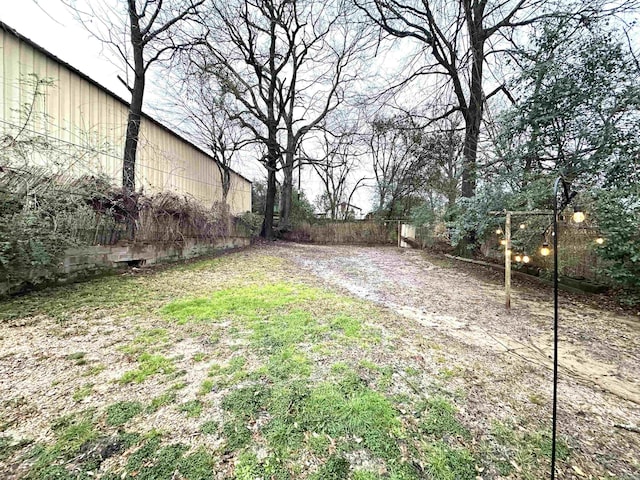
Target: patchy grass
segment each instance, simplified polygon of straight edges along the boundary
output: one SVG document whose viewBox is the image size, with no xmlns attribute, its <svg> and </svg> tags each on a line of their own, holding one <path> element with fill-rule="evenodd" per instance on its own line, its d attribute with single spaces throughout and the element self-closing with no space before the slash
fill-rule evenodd
<svg viewBox="0 0 640 480">
<path fill-rule="evenodd" d="M 202 412 L 204 407 L 203 403 L 199 400 L 192 400 L 181 404 L 178 406 L 178 410 L 185 413 L 187 417 L 199 417 Z"/>
<path fill-rule="evenodd" d="M 101 309 L 139 311 L 143 305 L 152 303 L 155 299 L 148 287 L 144 277 L 118 276 L 105 277 L 55 288 L 32 292 L 26 295 L 16 297 L 3 303 L 3 307 L 0 311 L 0 322 L 40 314 L 45 314 L 61 322 L 65 322 L 78 312 L 91 312 Z"/>
<path fill-rule="evenodd" d="M 530 480 L 538 479 L 539 473 L 548 465 L 551 454 L 551 437 L 549 431 L 525 431 L 511 423 L 505 423 L 494 421 L 491 428 L 491 434 L 495 442 L 485 445 L 487 456 L 492 459 L 501 475 L 519 474 L 523 479 Z M 559 437 L 556 444 L 556 456 L 559 461 L 568 460 L 570 452 L 566 439 Z"/>
<path fill-rule="evenodd" d="M 122 351 L 130 355 L 139 355 L 146 352 L 154 352 L 169 344 L 168 331 L 162 328 L 156 328 L 152 329 L 141 331 L 130 344 L 121 347 Z"/>
<path fill-rule="evenodd" d="M 0 458 L 23 464 L 28 479 L 84 479 L 88 478 L 161 480 L 166 478 L 211 479 L 327 480 L 332 479 L 371 480 L 476 479 L 478 465 L 487 465 L 507 477 L 535 479 L 547 457 L 548 437 L 496 424 L 484 442 L 459 413 L 466 397 L 446 391 L 445 380 L 463 380 L 459 370 L 447 363 L 446 347 L 426 364 L 417 364 L 389 343 L 400 334 L 387 319 L 388 311 L 308 284 L 279 259 L 257 254 L 245 257 L 233 256 L 176 267 L 147 277 L 108 278 L 78 287 L 60 289 L 60 300 L 38 294 L 22 300 L 27 315 L 37 311 L 68 321 L 74 309 L 81 312 L 82 326 L 103 315 L 127 318 L 127 329 L 120 328 L 94 351 L 103 362 L 76 368 L 87 363 L 85 351 L 94 353 L 90 343 L 73 343 L 62 352 L 75 352 L 58 359 L 78 377 L 55 376 L 56 387 L 74 381 L 63 397 L 94 409 L 70 412 L 54 423 L 50 440 L 33 445 L 6 435 L 0 438 Z M 5 408 L 28 416 L 28 400 Z M 101 293 L 92 299 L 88 293 L 103 283 L 113 298 Z M 406 374 L 419 389 L 403 383 Z M 110 391 L 120 391 L 116 402 Z M 15 305 L 8 315 L 18 315 Z"/>
<path fill-rule="evenodd" d="M 145 352 L 138 356 L 137 362 L 138 364 L 138 368 L 125 373 L 120 380 L 121 383 L 141 383 L 151 376 L 158 374 L 168 375 L 174 372 L 175 368 L 173 360 L 158 354 L 151 354 Z"/>
<path fill-rule="evenodd" d="M 93 386 L 95 386 L 91 383 L 88 383 L 79 388 L 73 393 L 73 397 L 72 397 L 74 401 L 79 402 L 88 397 L 93 391 Z"/>
<path fill-rule="evenodd" d="M 322 298 L 323 291 L 303 285 L 283 282 L 257 286 L 257 285 L 215 291 L 209 298 L 200 298 L 177 301 L 165 306 L 162 310 L 164 314 L 182 324 L 189 322 L 217 321 L 227 318 L 235 318 L 251 320 L 259 320 L 261 315 L 267 314 L 279 308 L 304 301 Z"/>
<path fill-rule="evenodd" d="M 163 407 L 171 404 L 176 401 L 177 396 L 174 389 L 170 389 L 170 390 L 152 399 L 149 405 L 146 409 L 146 413 L 154 413 Z"/>
</svg>

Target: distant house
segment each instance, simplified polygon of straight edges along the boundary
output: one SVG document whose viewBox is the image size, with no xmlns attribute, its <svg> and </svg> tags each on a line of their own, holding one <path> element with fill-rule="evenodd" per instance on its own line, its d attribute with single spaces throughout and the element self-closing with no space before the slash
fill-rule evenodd
<svg viewBox="0 0 640 480">
<path fill-rule="evenodd" d="M 50 169 L 57 175 L 72 176 L 103 174 L 111 179 L 114 185 L 122 185 L 122 163 L 128 108 L 129 103 L 0 21 L 0 78 L 2 85 L 0 92 L 0 141 L 4 146 L 27 139 L 23 144 L 35 148 L 25 148 L 12 158 L 0 157 L 0 162 L 20 165 L 39 166 Z M 192 197 L 208 207 L 222 199 L 221 173 L 215 159 L 196 145 L 146 114 L 142 118 L 139 146 L 136 164 L 136 189 L 142 189 L 145 194 L 167 191 Z M 251 211 L 251 181 L 233 171 L 227 201 L 233 214 Z"/>
<path fill-rule="evenodd" d="M 363 210 L 355 205 L 345 202 L 341 202 L 339 205 L 339 209 L 341 218 L 345 218 L 362 219 L 363 217 Z"/>
</svg>

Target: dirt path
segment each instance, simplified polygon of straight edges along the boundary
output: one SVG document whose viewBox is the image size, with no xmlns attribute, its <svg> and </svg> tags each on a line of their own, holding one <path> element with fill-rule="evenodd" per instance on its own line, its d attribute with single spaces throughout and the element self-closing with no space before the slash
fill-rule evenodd
<svg viewBox="0 0 640 480">
<path fill-rule="evenodd" d="M 505 314 L 501 287 L 469 273 L 461 265 L 427 257 L 416 250 L 344 246 L 323 246 L 295 244 L 276 244 L 269 253 L 284 257 L 334 287 L 346 290 L 355 296 L 381 304 L 406 318 L 406 336 L 403 340 L 405 350 L 419 352 L 425 338 L 437 338 L 456 355 L 461 368 L 490 371 L 491 381 L 485 383 L 476 400 L 478 410 L 509 407 L 523 414 L 534 403 L 550 403 L 553 310 L 550 292 L 531 289 L 515 289 L 511 314 Z M 561 297 L 560 334 L 559 430 L 577 440 L 576 448 L 595 459 L 606 457 L 601 451 L 615 451 L 640 468 L 640 433 L 626 431 L 622 426 L 637 428 L 640 424 L 640 319 L 599 310 Z M 473 389 L 474 378 L 464 386 Z"/>
</svg>

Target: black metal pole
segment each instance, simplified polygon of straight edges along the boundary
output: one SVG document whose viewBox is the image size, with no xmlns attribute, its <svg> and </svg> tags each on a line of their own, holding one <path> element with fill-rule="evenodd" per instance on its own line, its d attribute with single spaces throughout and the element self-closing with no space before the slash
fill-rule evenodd
<svg viewBox="0 0 640 480">
<path fill-rule="evenodd" d="M 557 404 L 558 363 L 558 239 L 559 235 L 558 228 L 558 192 L 560 184 L 565 182 L 561 177 L 556 179 L 554 186 L 554 207 L 553 230 L 553 245 L 554 267 L 553 279 L 554 293 L 554 323 L 553 346 L 553 395 L 552 418 L 551 480 L 555 480 L 556 444 Z"/>
</svg>

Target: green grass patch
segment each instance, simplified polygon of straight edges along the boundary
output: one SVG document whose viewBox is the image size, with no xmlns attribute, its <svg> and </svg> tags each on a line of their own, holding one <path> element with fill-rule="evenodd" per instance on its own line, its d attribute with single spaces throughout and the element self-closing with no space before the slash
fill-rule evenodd
<svg viewBox="0 0 640 480">
<path fill-rule="evenodd" d="M 345 314 L 340 314 L 332 319 L 331 324 L 331 328 L 334 330 L 340 330 L 345 337 L 352 338 L 357 338 L 361 335 L 362 329 L 362 323 L 361 321 L 350 316 Z"/>
<path fill-rule="evenodd" d="M 111 426 L 119 426 L 123 425 L 143 411 L 143 406 L 140 402 L 130 401 L 121 401 L 108 406 L 106 412 L 106 423 Z"/>
<path fill-rule="evenodd" d="M 148 413 L 154 413 L 162 407 L 169 405 L 175 402 L 176 398 L 176 394 L 174 390 L 170 388 L 170 390 L 157 397 L 153 398 L 150 403 L 145 410 Z"/>
<path fill-rule="evenodd" d="M 442 480 L 451 480 L 472 479 L 476 478 L 477 473 L 475 468 L 477 461 L 467 448 L 453 448 L 442 441 L 437 441 L 429 446 L 426 451 L 427 465 L 426 469 L 432 478 Z"/>
<path fill-rule="evenodd" d="M 120 348 L 122 352 L 132 355 L 137 355 L 142 353 L 155 351 L 159 348 L 169 343 L 168 333 L 166 329 L 158 328 L 143 331 L 138 335 L 134 339 L 131 343 Z"/>
<path fill-rule="evenodd" d="M 199 429 L 201 433 L 209 435 L 212 435 L 217 433 L 219 428 L 219 423 L 216 421 L 212 420 L 204 422 L 205 423 L 201 424 L 200 429 Z"/>
<path fill-rule="evenodd" d="M 304 354 L 294 347 L 288 347 L 277 352 L 270 356 L 264 371 L 271 379 L 278 380 L 285 380 L 294 377 L 308 377 L 311 372 L 311 362 Z"/>
<path fill-rule="evenodd" d="M 98 434 L 92 418 L 92 412 L 85 412 L 80 414 L 61 417 L 51 425 L 56 437 L 55 443 L 51 445 L 36 444 L 28 456 L 33 465 L 25 479 L 67 479 L 76 478 L 65 468 L 64 464 L 77 456 L 83 447 L 97 438 Z M 85 467 L 89 469 L 94 467 L 92 462 Z"/>
<path fill-rule="evenodd" d="M 91 383 L 88 383 L 79 388 L 73 393 L 73 397 L 72 397 L 74 401 L 79 402 L 84 399 L 91 395 L 93 391 L 93 386 L 95 386 Z"/>
<path fill-rule="evenodd" d="M 321 290 L 298 284 L 280 282 L 264 285 L 254 285 L 225 289 L 214 292 L 210 297 L 175 301 L 163 307 L 162 312 L 169 318 L 182 324 L 192 321 L 198 322 L 215 321 L 227 318 L 254 319 L 283 307 L 320 298 L 323 294 Z"/>
<path fill-rule="evenodd" d="M 207 354 L 206 354 L 202 352 L 198 352 L 192 356 L 192 360 L 197 363 L 197 362 L 201 362 L 207 359 L 208 358 Z"/>
<path fill-rule="evenodd" d="M 156 374 L 163 374 L 167 375 L 173 373 L 175 370 L 173 360 L 158 354 L 142 353 L 138 358 L 138 368 L 134 370 L 126 372 L 120 380 L 121 383 L 140 383 L 144 381 L 149 377 Z"/>
<path fill-rule="evenodd" d="M 3 302 L 0 311 L 0 322 L 12 319 L 25 317 L 38 314 L 46 314 L 60 321 L 65 321 L 75 312 L 88 312 L 100 309 L 125 310 L 130 314 L 137 310 L 143 310 L 146 303 L 152 303 L 154 299 L 147 285 L 148 279 L 141 277 L 110 276 L 33 292 Z"/>
<path fill-rule="evenodd" d="M 203 396 L 211 392 L 215 386 L 215 382 L 212 380 L 208 379 L 203 381 L 198 392 L 198 395 Z"/>
<path fill-rule="evenodd" d="M 491 432 L 494 441 L 485 446 L 486 455 L 498 468 L 501 475 L 508 476 L 516 472 L 515 464 L 521 469 L 516 473 L 526 480 L 534 480 L 540 477 L 547 467 L 551 454 L 551 435 L 548 431 L 523 430 L 510 423 L 502 423 L 497 421 L 492 423 Z M 558 460 L 565 461 L 569 458 L 571 452 L 566 439 L 559 437 L 556 444 L 556 453 Z"/>
<path fill-rule="evenodd" d="M 186 413 L 187 417 L 199 417 L 201 414 L 204 407 L 203 403 L 199 400 L 194 400 L 188 401 L 179 405 L 178 408 L 179 411 Z"/>
<path fill-rule="evenodd" d="M 449 436 L 461 436 L 467 438 L 469 437 L 469 433 L 455 417 L 456 411 L 455 406 L 443 397 L 432 397 L 418 405 L 418 413 L 421 417 L 419 423 L 421 431 L 437 438 L 443 438 Z"/>
</svg>

